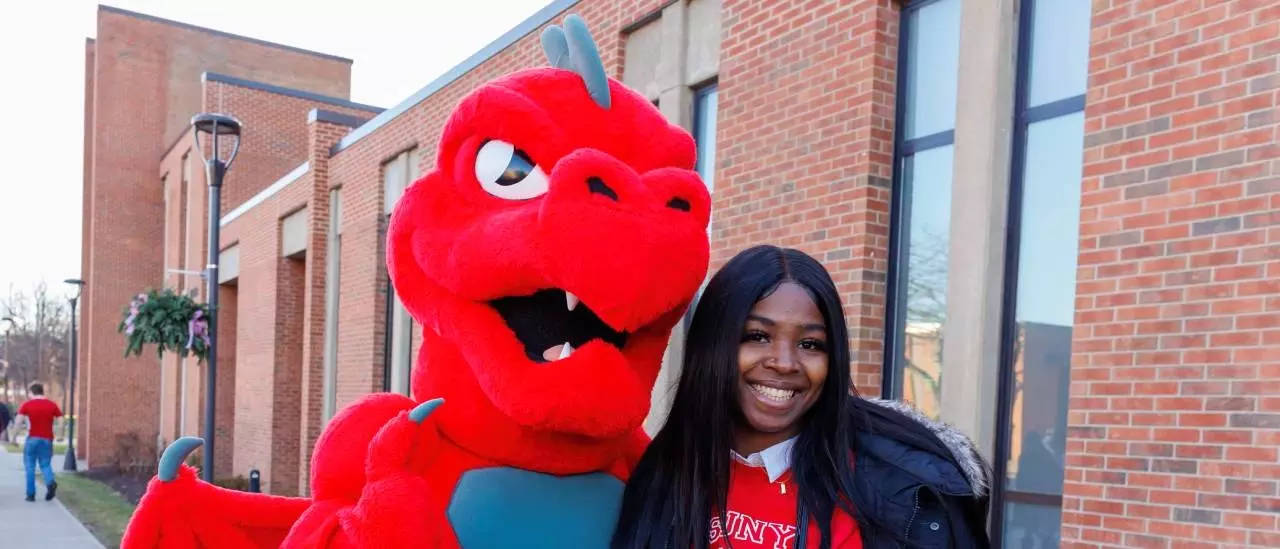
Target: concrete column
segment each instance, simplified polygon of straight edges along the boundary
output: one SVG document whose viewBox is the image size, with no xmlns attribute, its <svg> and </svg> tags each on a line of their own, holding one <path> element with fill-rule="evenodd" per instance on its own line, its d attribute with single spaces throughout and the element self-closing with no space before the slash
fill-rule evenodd
<svg viewBox="0 0 1280 549">
<path fill-rule="evenodd" d="M 686 53 L 686 2 L 674 2 L 663 9 L 661 18 L 655 23 L 660 25 L 661 46 L 658 63 L 654 74 L 658 90 L 659 109 L 668 120 L 687 129 L 692 128 L 692 92 L 684 82 Z M 656 433 L 665 420 L 673 399 L 675 386 L 678 381 L 683 352 L 684 322 L 675 326 L 651 395 L 651 410 L 644 427 L 651 435 Z"/>
<path fill-rule="evenodd" d="M 956 123 L 945 336 L 943 355 L 941 416 L 971 437 L 988 460 L 994 455 L 998 393 L 1002 296 L 1016 65 L 1018 0 L 963 0 L 961 10 L 961 37 L 959 51 L 958 106 Z"/>
<path fill-rule="evenodd" d="M 655 75 L 659 89 L 659 108 L 669 120 L 685 128 L 692 128 L 692 92 L 684 82 L 687 39 L 685 35 L 687 10 L 685 2 L 675 2 L 664 8 L 659 22 L 661 37 L 661 52 Z"/>
</svg>

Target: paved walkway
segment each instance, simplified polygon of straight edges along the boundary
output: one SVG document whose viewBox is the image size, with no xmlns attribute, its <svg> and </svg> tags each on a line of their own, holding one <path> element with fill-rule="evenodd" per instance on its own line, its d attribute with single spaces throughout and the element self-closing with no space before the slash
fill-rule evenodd
<svg viewBox="0 0 1280 549">
<path fill-rule="evenodd" d="M 43 481 L 37 474 L 37 502 L 24 502 L 25 488 L 24 472 L 21 454 L 0 449 L 0 547 L 18 549 L 103 549 L 103 547 L 81 523 L 72 516 L 56 498 L 51 502 L 44 501 Z M 53 464 L 55 476 L 61 473 L 62 456 L 55 456 Z"/>
</svg>

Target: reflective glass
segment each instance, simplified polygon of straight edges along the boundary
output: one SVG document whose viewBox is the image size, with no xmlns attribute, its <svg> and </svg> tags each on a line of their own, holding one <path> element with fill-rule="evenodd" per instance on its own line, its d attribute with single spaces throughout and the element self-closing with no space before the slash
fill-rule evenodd
<svg viewBox="0 0 1280 549">
<path fill-rule="evenodd" d="M 1084 94 L 1087 90 L 1089 47 L 1092 6 L 1090 2 L 1079 0 L 1034 0 L 1032 29 L 1029 108 Z"/>
<path fill-rule="evenodd" d="M 955 125 L 960 27 L 960 0 L 940 0 L 910 12 L 907 22 L 907 45 L 905 75 L 905 117 L 904 138 L 908 140 L 952 129 Z"/>
<path fill-rule="evenodd" d="M 1014 502 L 1007 505 L 1005 519 L 1005 538 L 1003 547 L 1010 549 L 1053 549 L 1059 547 L 1060 541 L 1061 515 L 1059 506 L 1052 506 Z"/>
<path fill-rule="evenodd" d="M 1018 503 L 1019 498 L 1062 494 L 1065 465 L 1066 428 L 1070 380 L 1071 345 L 1074 315 L 1082 168 L 1084 113 L 1079 112 L 1029 125 L 1025 153 L 1015 319 L 1017 330 L 1012 350 L 1014 378 L 1010 424 L 1010 451 L 1007 467 L 1006 548 L 1056 547 L 1061 510 L 1051 505 Z"/>
<path fill-rule="evenodd" d="M 695 114 L 697 118 L 695 122 L 697 151 L 696 170 L 703 179 L 709 190 L 714 189 L 714 171 L 716 152 L 715 142 L 718 100 L 718 87 L 713 86 L 709 89 L 703 91 L 696 96 Z"/>
<path fill-rule="evenodd" d="M 906 270 L 900 295 L 905 299 L 905 319 L 901 341 L 902 355 L 898 359 L 903 399 L 913 404 L 925 414 L 937 418 L 940 411 L 943 337 L 945 323 L 953 157 L 954 147 L 950 145 L 919 152 L 904 160 L 901 187 L 909 198 L 909 224 L 905 249 Z"/>
</svg>

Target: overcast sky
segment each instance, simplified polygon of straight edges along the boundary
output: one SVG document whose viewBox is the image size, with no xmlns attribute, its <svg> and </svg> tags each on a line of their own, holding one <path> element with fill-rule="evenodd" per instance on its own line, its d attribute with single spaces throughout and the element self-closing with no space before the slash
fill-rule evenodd
<svg viewBox="0 0 1280 549">
<path fill-rule="evenodd" d="M 43 279 L 52 285 L 79 275 L 81 242 L 81 204 L 83 140 L 84 39 L 96 36 L 96 2 L 85 0 L 0 2 L 0 51 L 5 52 L 0 65 L 0 105 L 4 105 L 0 144 L 0 292 L 6 292 L 11 283 L 24 291 Z M 551 0 L 361 0 L 357 2 L 282 0 L 114 0 L 107 5 L 233 33 L 354 59 L 351 100 L 390 108 L 543 7 Z"/>
</svg>

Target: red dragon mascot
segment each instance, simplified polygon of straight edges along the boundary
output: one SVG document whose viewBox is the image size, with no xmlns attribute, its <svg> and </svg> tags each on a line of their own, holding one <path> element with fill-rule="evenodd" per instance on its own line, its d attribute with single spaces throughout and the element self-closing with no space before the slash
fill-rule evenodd
<svg viewBox="0 0 1280 549">
<path fill-rule="evenodd" d="M 671 329 L 688 308 L 708 269 L 710 196 L 694 169 L 695 146 L 691 135 L 670 123 L 641 95 L 608 77 L 584 21 L 572 15 L 540 36 L 551 67 L 520 71 L 484 84 L 460 102 L 443 131 L 434 168 L 408 189 L 391 216 L 387 260 L 395 289 L 423 330 L 422 351 L 412 375 L 412 397 L 375 393 L 345 408 L 327 426 L 314 449 L 310 498 L 294 498 L 227 490 L 201 481 L 183 461 L 203 440 L 183 437 L 168 447 L 123 540 L 124 549 L 249 548 L 606 548 L 613 532 L 625 481 L 648 440 L 641 428 Z"/>
</svg>

